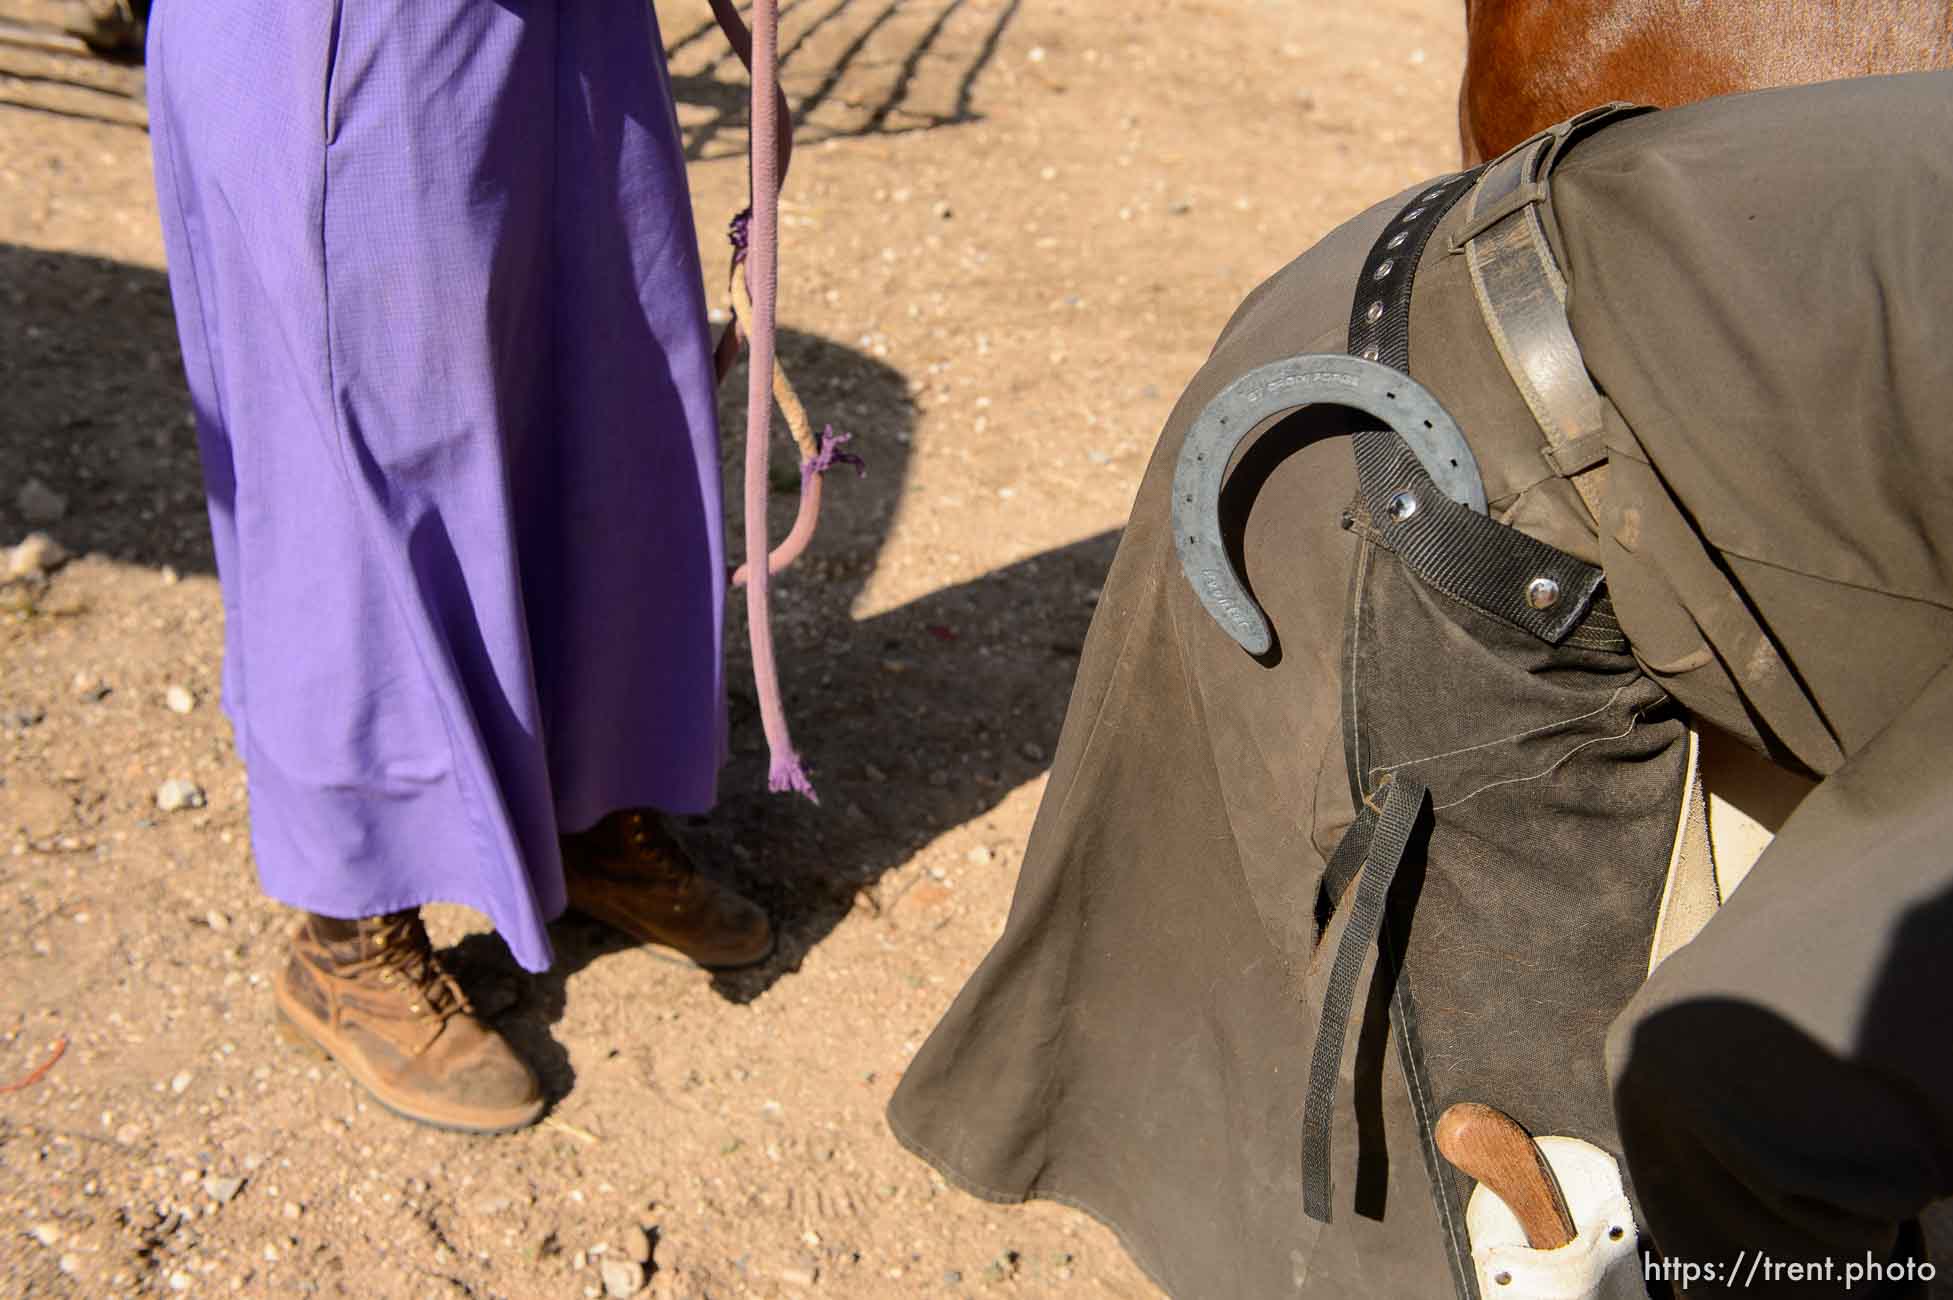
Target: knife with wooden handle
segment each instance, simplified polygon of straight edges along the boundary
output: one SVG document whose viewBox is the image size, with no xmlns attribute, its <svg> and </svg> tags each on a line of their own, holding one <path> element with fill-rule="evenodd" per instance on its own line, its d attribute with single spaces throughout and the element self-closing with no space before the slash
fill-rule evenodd
<svg viewBox="0 0 1953 1300">
<path fill-rule="evenodd" d="M 1559 1183 L 1538 1145 L 1524 1127 L 1498 1109 L 1472 1101 L 1452 1105 L 1440 1116 L 1435 1133 L 1438 1150 L 1455 1167 L 1489 1189 L 1514 1213 L 1532 1249 L 1552 1250 L 1572 1242 L 1577 1232 Z"/>
</svg>

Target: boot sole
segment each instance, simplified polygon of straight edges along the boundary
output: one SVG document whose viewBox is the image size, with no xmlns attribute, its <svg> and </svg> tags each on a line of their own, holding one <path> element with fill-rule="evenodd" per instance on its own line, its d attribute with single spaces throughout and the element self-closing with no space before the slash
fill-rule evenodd
<svg viewBox="0 0 1953 1300">
<path fill-rule="evenodd" d="M 324 1042 L 323 1025 L 315 1028 L 303 1010 L 290 1006 L 281 983 L 274 986 L 278 1033 L 292 1046 L 320 1058 L 334 1061 L 384 1108 L 398 1117 L 445 1131 L 475 1135 L 496 1135 L 514 1132 L 531 1126 L 542 1118 L 548 1104 L 541 1098 L 530 1106 L 487 1113 L 475 1121 L 422 1111 L 390 1090 L 372 1075 L 355 1056 L 340 1057 Z"/>
</svg>

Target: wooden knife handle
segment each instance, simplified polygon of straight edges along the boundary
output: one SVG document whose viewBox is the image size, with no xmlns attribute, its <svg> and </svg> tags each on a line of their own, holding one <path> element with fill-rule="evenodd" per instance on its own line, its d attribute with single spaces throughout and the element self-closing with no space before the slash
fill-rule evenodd
<svg viewBox="0 0 1953 1300">
<path fill-rule="evenodd" d="M 1548 1250 L 1560 1247 L 1573 1240 L 1577 1232 L 1558 1182 L 1543 1153 L 1524 1127 L 1498 1109 L 1472 1101 L 1452 1105 L 1440 1116 L 1435 1133 L 1438 1150 L 1453 1166 L 1487 1187 L 1512 1210 L 1533 1249 Z"/>
</svg>

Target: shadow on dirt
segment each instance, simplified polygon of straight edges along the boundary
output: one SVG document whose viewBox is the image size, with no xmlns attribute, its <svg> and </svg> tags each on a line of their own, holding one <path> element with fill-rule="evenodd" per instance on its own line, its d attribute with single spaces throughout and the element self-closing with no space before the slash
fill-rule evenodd
<svg viewBox="0 0 1953 1300">
<path fill-rule="evenodd" d="M 783 330 L 779 350 L 815 421 L 853 431 L 870 473 L 832 479 L 821 533 L 807 556 L 775 584 L 775 630 L 790 721 L 823 802 L 766 793 L 767 756 L 750 681 L 743 602 L 732 600 L 727 632 L 732 750 L 716 815 L 678 827 L 704 861 L 721 865 L 770 910 L 781 933 L 778 953 L 761 967 L 714 977 L 722 997 L 750 1002 L 789 974 L 854 906 L 890 913 L 899 928 L 898 897 L 877 887 L 883 875 L 941 834 L 984 818 L 1004 796 L 1048 766 L 1096 596 L 1117 539 L 1109 532 L 1027 558 L 863 619 L 853 614 L 900 509 L 950 509 L 904 502 L 909 443 L 915 417 L 905 376 L 878 359 L 811 335 Z M 147 268 L 0 245 L 0 371 L 0 542 L 45 525 L 68 549 L 187 572 L 213 571 L 200 474 L 164 276 Z M 454 950 L 465 979 L 510 1008 L 502 1020 L 561 1097 L 571 1085 L 567 1057 L 550 1037 L 570 974 L 626 943 L 600 926 L 571 917 L 556 926 L 557 968 L 537 978 L 516 970 L 499 939 L 477 934 Z M 796 506 L 793 452 L 780 438 L 769 513 L 773 537 L 783 536 Z M 39 526 L 21 516 L 15 498 L 30 477 L 67 499 L 63 519 Z M 724 385 L 722 428 L 743 429 L 743 366 Z M 725 439 L 728 500 L 738 500 L 739 437 Z M 728 542 L 740 552 L 736 519 Z"/>
<path fill-rule="evenodd" d="M 814 420 L 852 431 L 870 470 L 864 479 L 838 471 L 829 486 L 821 532 L 810 552 L 774 585 L 775 633 L 789 720 L 820 795 L 820 804 L 766 792 L 767 754 L 751 684 L 743 602 L 733 600 L 727 630 L 732 750 L 717 812 L 677 828 L 695 852 L 768 908 L 780 937 L 775 955 L 756 967 L 713 975 L 713 989 L 731 1002 L 751 1002 L 797 971 L 807 955 L 857 906 L 902 929 L 901 896 L 920 876 L 889 885 L 882 878 L 940 835 L 985 818 L 1006 794 L 1048 768 L 1097 595 L 1118 540 L 1112 531 L 1046 551 L 868 617 L 853 614 L 900 509 L 929 508 L 905 501 L 912 408 L 903 376 L 873 358 L 809 335 L 785 332 L 779 351 Z M 571 915 L 552 927 L 557 964 L 541 976 L 521 974 L 492 935 L 472 935 L 451 953 L 466 980 L 492 987 L 521 987 L 520 1003 L 498 1022 L 537 1066 L 553 1099 L 566 1096 L 575 1082 L 566 1057 L 548 1031 L 564 1012 L 567 980 L 590 962 L 631 945 L 613 930 Z M 777 540 L 792 521 L 797 480 L 783 435 L 777 442 L 769 528 Z M 743 429 L 744 366 L 722 385 L 721 428 Z M 725 440 L 726 496 L 737 501 L 740 438 Z M 1003 862 L 958 870 L 1010 870 Z M 742 551 L 735 527 L 728 545 Z"/>
<path fill-rule="evenodd" d="M 166 280 L 158 271 L 105 260 L 0 244 L 0 431 L 0 540 L 10 544 L 33 527 L 44 527 L 72 551 L 101 553 L 134 563 L 209 573 L 213 564 L 197 454 Z M 55 521 L 30 521 L 19 508 L 19 493 L 28 480 L 38 480 L 65 500 L 65 514 Z"/>
<path fill-rule="evenodd" d="M 779 9 L 783 39 L 779 59 L 797 124 L 796 145 L 803 147 L 834 139 L 905 134 L 983 120 L 972 108 L 975 85 L 989 64 L 1023 0 L 935 0 L 939 6 L 919 28 L 889 31 L 905 18 L 915 23 L 916 6 L 903 0 L 784 0 Z M 701 71 L 673 72 L 672 85 L 678 103 L 707 109 L 711 116 L 682 130 L 686 158 L 696 160 L 741 155 L 745 148 L 748 84 L 747 73 L 713 21 L 706 20 L 679 34 L 666 33 L 668 58 L 683 67 L 703 49 L 713 54 Z M 918 74 L 929 61 L 951 61 L 957 66 L 952 94 L 925 101 L 917 90 Z M 797 58 L 819 69 L 819 81 L 804 91 L 790 76 Z M 973 40 L 951 39 L 947 30 L 961 18 L 971 18 L 977 27 Z M 844 110 L 833 122 L 821 113 L 831 106 Z M 856 82 L 874 83 L 865 95 L 854 89 Z M 889 48 L 905 44 L 900 56 L 890 57 Z"/>
</svg>

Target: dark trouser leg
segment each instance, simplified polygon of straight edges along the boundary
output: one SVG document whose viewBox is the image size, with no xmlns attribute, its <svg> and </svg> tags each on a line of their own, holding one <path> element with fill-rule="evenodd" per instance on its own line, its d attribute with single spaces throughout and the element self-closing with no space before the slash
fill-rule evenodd
<svg viewBox="0 0 1953 1300">
<path fill-rule="evenodd" d="M 1638 1203 L 1663 1254 L 1680 1263 L 1742 1268 L 1748 1274 L 1692 1283 L 1689 1296 L 1847 1295 L 1845 1269 L 1904 1263 L 1917 1239 L 1910 1225 L 1927 1203 L 1953 1191 L 1953 1034 L 1948 1033 L 1953 966 L 1953 668 L 1948 668 L 1897 719 L 1811 795 L 1704 933 L 1664 964 L 1613 1025 L 1608 1056 L 1622 1138 Z M 1801 1282 L 1769 1270 L 1797 1260 L 1831 1268 L 1829 1280 Z M 1925 1295 L 1918 1281 L 1880 1287 L 1857 1279 L 1849 1295 Z"/>
</svg>

